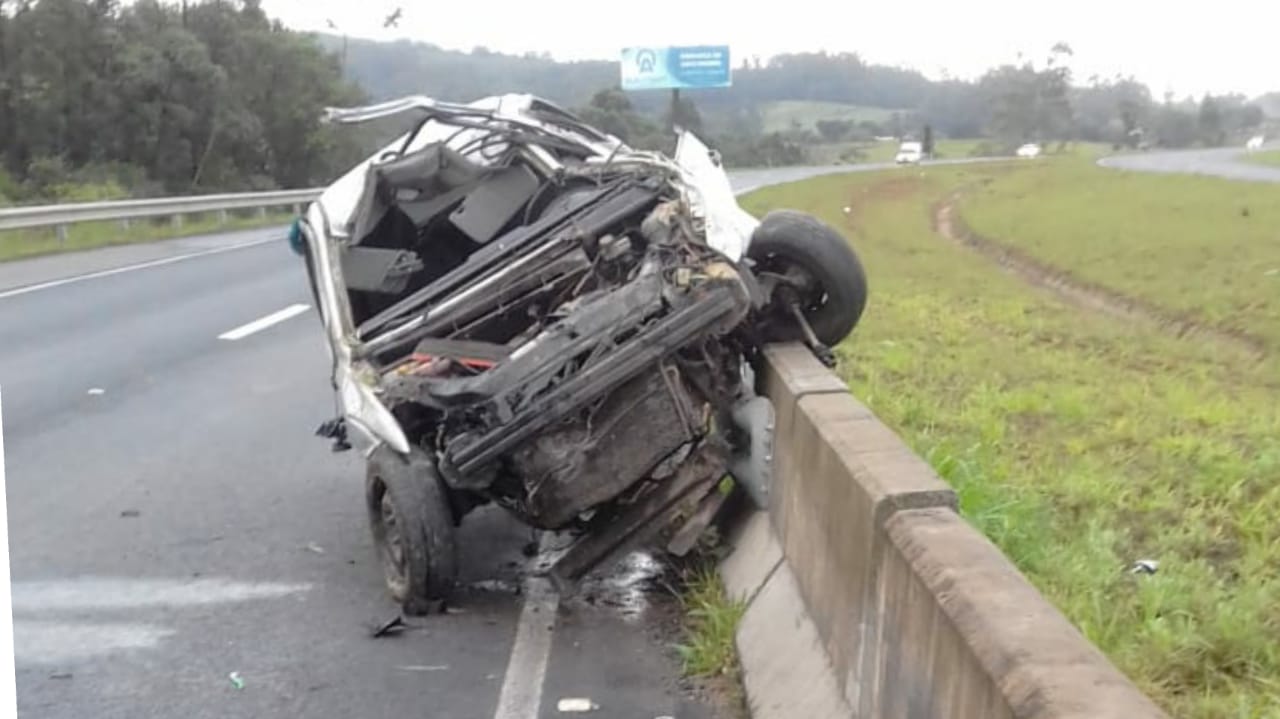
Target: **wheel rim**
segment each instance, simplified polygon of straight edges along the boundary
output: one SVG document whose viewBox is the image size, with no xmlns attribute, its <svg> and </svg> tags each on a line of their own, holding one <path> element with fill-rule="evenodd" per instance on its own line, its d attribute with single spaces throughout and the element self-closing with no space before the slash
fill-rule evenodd
<svg viewBox="0 0 1280 719">
<path fill-rule="evenodd" d="M 378 511 L 379 521 L 379 548 L 387 584 L 393 595 L 399 598 L 405 594 L 408 585 L 407 572 L 407 554 L 403 532 L 403 528 L 391 496 L 384 486 L 381 494 Z"/>
<path fill-rule="evenodd" d="M 810 269 L 786 256 L 775 253 L 771 253 L 759 261 L 760 272 L 775 275 L 788 286 L 792 294 L 799 302 L 800 307 L 805 316 L 810 318 L 827 304 L 829 297 L 825 287 L 819 282 Z"/>
</svg>

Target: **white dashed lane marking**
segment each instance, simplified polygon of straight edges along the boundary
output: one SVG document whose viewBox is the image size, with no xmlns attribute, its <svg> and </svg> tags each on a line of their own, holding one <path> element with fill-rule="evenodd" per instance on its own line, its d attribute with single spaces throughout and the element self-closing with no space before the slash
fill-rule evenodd
<svg viewBox="0 0 1280 719">
<path fill-rule="evenodd" d="M 218 339 L 232 341 L 239 340 L 307 311 L 311 307 L 306 304 L 295 304 L 283 309 L 235 328 L 219 335 Z"/>
</svg>

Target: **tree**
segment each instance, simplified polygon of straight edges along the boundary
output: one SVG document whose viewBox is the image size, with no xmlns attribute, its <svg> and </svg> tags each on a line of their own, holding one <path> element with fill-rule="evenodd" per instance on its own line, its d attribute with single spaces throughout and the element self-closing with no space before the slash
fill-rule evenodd
<svg viewBox="0 0 1280 719">
<path fill-rule="evenodd" d="M 614 86 L 596 92 L 589 103 L 576 111 L 582 120 L 610 134 L 635 147 L 643 149 L 657 149 L 664 147 L 667 139 L 655 122 L 639 113 L 634 107 L 629 96 L 618 87 Z"/>
<path fill-rule="evenodd" d="M 678 127 L 699 134 L 703 131 L 702 117 L 692 99 L 686 96 L 682 95 L 674 98 L 666 118 L 666 126 L 671 127 Z"/>
<path fill-rule="evenodd" d="M 1044 69 L 1039 71 L 1029 60 L 1019 65 L 1004 65 L 986 73 L 979 83 L 989 107 L 988 123 L 992 134 L 1009 146 L 1031 141 L 1046 142 L 1052 139 L 1064 142 L 1071 138 L 1073 123 L 1073 112 L 1071 102 L 1071 72 L 1065 61 L 1072 54 L 1069 46 L 1059 43 L 1052 48 Z"/>
<path fill-rule="evenodd" d="M 1225 134 L 1221 110 L 1212 96 L 1206 94 L 1200 105 L 1198 117 L 1198 124 L 1201 140 L 1205 145 L 1218 146 L 1225 144 Z"/>
<path fill-rule="evenodd" d="M 26 185 L 45 193 L 70 182 L 132 187 L 145 192 L 308 186 L 332 177 L 353 143 L 320 124 L 321 110 L 326 104 L 347 104 L 363 97 L 354 86 L 342 80 L 337 60 L 307 36 L 289 31 L 267 18 L 258 1 L 186 0 L 181 2 L 97 0 L 0 0 L 0 164 Z"/>
<path fill-rule="evenodd" d="M 1263 125 L 1266 119 L 1265 115 L 1261 107 L 1251 103 L 1242 109 L 1239 120 L 1242 129 L 1251 130 L 1259 127 Z"/>
<path fill-rule="evenodd" d="M 816 127 L 823 140 L 833 143 L 845 139 L 854 128 L 854 124 L 851 120 L 831 119 L 824 119 L 816 121 Z"/>
<path fill-rule="evenodd" d="M 901 139 L 905 134 L 905 128 L 902 113 L 896 111 L 891 114 L 888 127 L 890 134 L 896 139 Z"/>
</svg>

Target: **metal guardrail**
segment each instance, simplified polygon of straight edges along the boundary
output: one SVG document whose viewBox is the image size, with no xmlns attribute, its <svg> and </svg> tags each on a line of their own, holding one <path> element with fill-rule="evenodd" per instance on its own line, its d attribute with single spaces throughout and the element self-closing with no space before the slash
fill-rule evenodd
<svg viewBox="0 0 1280 719">
<path fill-rule="evenodd" d="M 182 216 L 190 214 L 217 212 L 224 221 L 229 210 L 257 209 L 264 213 L 266 208 L 289 205 L 300 206 L 313 200 L 322 192 L 322 188 L 247 193 L 234 193 L 194 196 L 4 208 L 0 208 L 0 231 L 51 227 L 55 228 L 60 239 L 65 239 L 66 226 L 82 222 L 118 220 L 126 223 L 131 220 L 166 216 L 173 217 L 175 224 L 180 224 Z"/>
</svg>

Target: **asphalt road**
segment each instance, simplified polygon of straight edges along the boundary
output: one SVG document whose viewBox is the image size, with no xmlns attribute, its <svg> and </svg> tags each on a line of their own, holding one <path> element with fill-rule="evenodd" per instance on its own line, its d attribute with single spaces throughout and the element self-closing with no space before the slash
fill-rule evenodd
<svg viewBox="0 0 1280 719">
<path fill-rule="evenodd" d="M 499 511 L 479 511 L 461 529 L 465 584 L 456 613 L 416 619 L 417 627 L 399 636 L 373 640 L 368 626 L 399 613 L 384 593 L 362 505 L 362 468 L 353 453 L 334 454 L 312 431 L 334 413 L 320 323 L 311 307 L 264 327 L 249 323 L 311 302 L 302 267 L 277 229 L 178 240 L 0 264 L 0 387 L 3 403 L 19 716 L 55 719 L 173 717 L 468 718 L 535 716 L 499 708 L 500 693 L 513 682 L 535 693 L 507 690 L 551 717 L 561 697 L 590 697 L 608 717 L 712 717 L 713 705 L 683 689 L 665 621 L 670 608 L 639 591 L 654 573 L 643 565 L 615 574 L 587 594 L 598 601 L 532 604 L 517 594 L 529 533 Z M 844 168 L 754 172 L 733 178 L 744 189 Z M 518 626 L 551 646 L 545 669 L 513 648 Z"/>
<path fill-rule="evenodd" d="M 1201 175 L 1235 180 L 1261 182 L 1280 182 L 1280 169 L 1241 161 L 1246 152 L 1243 148 L 1215 148 L 1168 152 L 1153 152 L 1110 156 L 1099 161 L 1100 165 L 1111 168 L 1145 172 Z M 1263 149 L 1271 150 L 1280 149 L 1280 143 L 1273 143 Z"/>
</svg>

